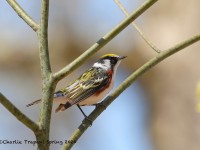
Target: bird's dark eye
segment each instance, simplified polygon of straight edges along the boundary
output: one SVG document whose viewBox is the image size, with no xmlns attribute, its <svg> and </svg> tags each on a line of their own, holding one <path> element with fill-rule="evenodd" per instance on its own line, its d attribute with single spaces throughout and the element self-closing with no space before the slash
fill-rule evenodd
<svg viewBox="0 0 200 150">
<path fill-rule="evenodd" d="M 112 60 L 111 58 L 111 64 L 115 65 L 117 63 L 117 59 L 113 58 Z"/>
</svg>

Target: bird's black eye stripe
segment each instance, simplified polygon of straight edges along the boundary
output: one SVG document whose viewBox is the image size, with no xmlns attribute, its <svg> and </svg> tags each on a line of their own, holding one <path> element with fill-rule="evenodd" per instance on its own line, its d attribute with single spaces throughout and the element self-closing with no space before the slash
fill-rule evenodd
<svg viewBox="0 0 200 150">
<path fill-rule="evenodd" d="M 117 62 L 118 61 L 117 58 L 111 58 L 111 64 L 115 65 Z"/>
</svg>

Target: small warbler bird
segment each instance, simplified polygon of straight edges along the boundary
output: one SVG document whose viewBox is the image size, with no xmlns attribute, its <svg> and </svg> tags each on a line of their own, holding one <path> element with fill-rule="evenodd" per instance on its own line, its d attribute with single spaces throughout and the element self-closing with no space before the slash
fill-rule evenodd
<svg viewBox="0 0 200 150">
<path fill-rule="evenodd" d="M 78 78 L 69 84 L 66 88 L 59 90 L 58 91 L 54 93 L 54 98 L 53 102 L 57 102 L 61 104 L 58 107 L 55 111 L 56 112 L 63 111 L 76 104 L 81 111 L 85 117 L 87 117 L 80 107 L 81 106 L 97 105 L 99 101 L 101 101 L 109 92 L 113 87 L 114 83 L 114 80 L 118 66 L 122 59 L 126 58 L 126 56 L 119 56 L 115 54 L 105 54 L 95 63 L 94 63 L 92 67 L 85 72 Z M 41 99 L 33 102 L 27 105 L 27 107 L 37 104 L 41 102 Z"/>
</svg>

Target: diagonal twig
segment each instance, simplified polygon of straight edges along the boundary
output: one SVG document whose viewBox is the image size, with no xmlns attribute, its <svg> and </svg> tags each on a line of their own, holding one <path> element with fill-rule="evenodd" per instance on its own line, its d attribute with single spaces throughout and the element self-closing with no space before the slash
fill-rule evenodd
<svg viewBox="0 0 200 150">
<path fill-rule="evenodd" d="M 12 114 L 21 122 L 35 133 L 37 134 L 39 131 L 40 133 L 39 129 L 39 125 L 37 124 L 24 114 L 14 105 L 1 93 L 0 94 L 0 103 Z"/>
<path fill-rule="evenodd" d="M 18 15 L 20 17 L 35 31 L 39 30 L 38 29 L 38 25 L 39 26 L 25 11 L 15 0 L 6 0 L 8 3 L 14 10 Z"/>
<path fill-rule="evenodd" d="M 147 38 L 136 24 L 137 23 L 132 22 L 132 24 L 134 27 L 138 32 L 146 43 L 155 51 L 158 53 L 162 52 Z M 126 10 L 120 2 L 119 0 L 114 0 L 114 1 L 126 16 L 130 16 L 129 15 Z"/>
<path fill-rule="evenodd" d="M 103 105 L 100 105 L 93 111 L 91 113 L 88 117 L 91 121 L 94 121 L 105 109 L 107 107 L 126 89 L 137 79 L 150 69 L 155 66 L 160 62 L 164 60 L 168 57 L 181 50 L 188 46 L 189 46 L 196 42 L 200 40 L 200 34 L 197 35 L 192 37 L 170 48 L 160 53 L 156 56 L 143 65 L 133 73 L 125 80 L 108 96 L 107 96 L 103 102 L 100 103 Z M 91 124 L 91 122 L 86 119 L 84 119 L 82 123 L 78 128 L 72 135 L 69 140 L 72 142 L 67 143 L 63 146 L 62 150 L 68 150 L 72 148 L 72 147 L 78 140 Z"/>
</svg>

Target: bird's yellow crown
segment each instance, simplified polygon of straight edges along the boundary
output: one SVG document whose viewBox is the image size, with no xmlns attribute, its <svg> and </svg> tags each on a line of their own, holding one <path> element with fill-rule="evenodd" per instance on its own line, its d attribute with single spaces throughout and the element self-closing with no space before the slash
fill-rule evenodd
<svg viewBox="0 0 200 150">
<path fill-rule="evenodd" d="M 112 57 L 120 57 L 118 55 L 114 54 L 106 54 L 102 56 L 99 58 Z"/>
</svg>

